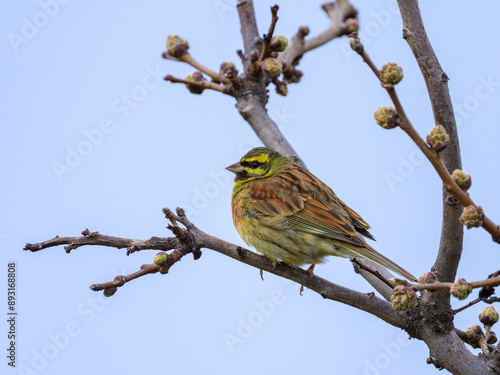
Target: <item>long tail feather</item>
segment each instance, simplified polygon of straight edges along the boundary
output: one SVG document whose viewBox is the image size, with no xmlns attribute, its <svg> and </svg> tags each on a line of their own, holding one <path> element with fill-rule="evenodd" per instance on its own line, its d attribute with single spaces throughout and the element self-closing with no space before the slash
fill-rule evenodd
<svg viewBox="0 0 500 375">
<path fill-rule="evenodd" d="M 352 256 L 365 258 L 374 262 L 400 275 L 413 282 L 417 282 L 417 279 L 413 275 L 384 256 L 369 246 L 368 248 L 353 249 L 349 249 L 349 252 L 352 252 Z"/>
</svg>

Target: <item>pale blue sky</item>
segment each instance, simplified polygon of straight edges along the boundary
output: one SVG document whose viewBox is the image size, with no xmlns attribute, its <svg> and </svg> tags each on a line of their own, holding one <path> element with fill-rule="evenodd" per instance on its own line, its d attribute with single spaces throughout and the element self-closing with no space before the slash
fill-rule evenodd
<svg viewBox="0 0 500 375">
<path fill-rule="evenodd" d="M 87 287 L 92 283 L 110 281 L 115 275 L 132 273 L 145 263 L 151 263 L 155 252 L 142 252 L 126 257 L 124 250 L 94 247 L 80 248 L 68 256 L 61 247 L 34 254 L 22 252 L 25 242 L 37 242 L 56 236 L 76 236 L 86 228 L 110 235 L 137 238 L 169 235 L 161 207 L 187 207 L 192 221 L 204 231 L 244 246 L 232 224 L 229 206 L 232 176 L 224 168 L 259 143 L 235 108 L 233 99 L 212 91 L 194 97 L 182 86 L 160 81 L 168 73 L 183 77 L 193 69 L 161 58 L 167 35 L 174 32 L 189 40 L 193 56 L 216 71 L 222 61 L 234 61 L 242 70 L 235 52 L 242 46 L 234 0 L 200 1 L 62 1 L 43 10 L 43 1 L 3 2 L 0 6 L 0 48 L 3 56 L 0 154 L 4 193 L 0 208 L 1 279 L 5 281 L 7 260 L 18 262 L 18 369 L 0 365 L 7 374 L 171 373 L 180 374 L 269 374 L 273 373 L 362 374 L 432 374 L 437 371 L 424 362 L 429 352 L 423 343 L 406 339 L 404 333 L 363 312 L 321 298 L 310 290 L 299 296 L 297 286 L 267 273 L 262 283 L 257 270 L 205 249 L 199 262 L 188 257 L 163 276 L 155 275 L 135 280 L 107 300 Z M 268 109 L 310 169 L 372 225 L 378 250 L 417 276 L 430 269 L 438 247 L 441 213 L 441 186 L 436 174 L 401 130 L 386 131 L 374 124 L 373 111 L 391 103 L 370 70 L 350 50 L 345 37 L 309 54 L 301 61 L 302 83 L 290 86 L 287 98 L 271 93 Z M 500 219 L 498 192 L 499 86 L 497 17 L 500 4 L 492 1 L 476 7 L 445 0 L 421 4 L 430 38 L 447 75 L 459 125 L 464 170 L 473 176 L 472 196 L 497 223 Z M 404 67 L 405 78 L 397 88 L 411 121 L 423 136 L 434 126 L 424 82 L 406 42 L 401 37 L 402 22 L 391 1 L 354 1 L 359 10 L 365 45 L 377 65 L 394 60 Z M 467 230 L 459 275 L 473 281 L 498 269 L 499 249 L 484 230 Z M 317 2 L 281 1 L 277 33 L 292 36 L 299 25 L 308 25 L 314 35 L 328 24 Z M 317 274 L 340 284 L 368 292 L 372 288 L 352 271 L 350 262 L 335 258 L 315 269 Z M 270 1 L 255 1 L 261 34 L 268 29 Z M 477 322 L 480 306 L 460 314 L 455 321 L 462 330 Z M 54 172 L 54 163 L 70 163 L 63 174 Z M 12 44 L 13 33 L 26 37 Z M 245 332 L 243 328 L 250 321 L 255 327 Z M 8 345 L 4 333 L 0 347 Z M 86 138 L 94 136 L 91 148 Z M 240 337 L 228 345 L 229 337 Z M 465 302 L 452 301 L 457 308 Z"/>
</svg>

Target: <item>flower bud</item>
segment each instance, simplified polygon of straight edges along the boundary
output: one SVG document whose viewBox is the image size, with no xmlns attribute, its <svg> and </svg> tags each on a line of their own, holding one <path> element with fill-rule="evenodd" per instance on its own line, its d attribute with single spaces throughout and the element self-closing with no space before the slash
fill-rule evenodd
<svg viewBox="0 0 500 375">
<path fill-rule="evenodd" d="M 178 58 L 187 53 L 189 46 L 188 42 L 185 40 L 176 35 L 172 34 L 168 36 L 166 45 L 167 47 L 167 51 L 168 55 Z"/>
<path fill-rule="evenodd" d="M 479 325 L 475 325 L 468 328 L 465 333 L 467 341 L 472 347 L 477 348 L 479 347 L 479 341 L 483 336 L 484 338 L 484 333 Z"/>
<path fill-rule="evenodd" d="M 276 91 L 279 95 L 286 96 L 288 93 L 287 82 L 281 82 L 276 85 Z"/>
<path fill-rule="evenodd" d="M 471 184 L 471 176 L 458 169 L 457 169 L 452 173 L 452 177 L 457 184 L 461 189 L 466 191 L 470 188 Z"/>
<path fill-rule="evenodd" d="M 428 134 L 426 140 L 430 147 L 439 152 L 447 147 L 449 143 L 449 137 L 443 125 L 438 125 L 433 128 L 429 135 Z"/>
<path fill-rule="evenodd" d="M 194 72 L 189 74 L 185 77 L 185 80 L 190 81 L 200 82 L 206 80 L 203 76 L 201 72 L 197 71 Z M 196 85 L 186 84 L 186 86 L 190 92 L 197 95 L 201 94 L 204 90 L 204 88 Z"/>
<path fill-rule="evenodd" d="M 435 273 L 431 272 L 426 272 L 428 273 L 424 273 L 418 280 L 419 283 L 424 284 L 429 283 L 433 283 L 437 282 L 437 277 Z"/>
<path fill-rule="evenodd" d="M 493 306 L 489 306 L 489 307 L 484 308 L 480 314 L 479 313 L 479 318 L 480 322 L 484 324 L 486 326 L 492 326 L 496 323 L 497 323 L 499 319 L 499 315 L 495 308 Z"/>
<path fill-rule="evenodd" d="M 495 333 L 495 332 L 490 331 L 487 341 L 487 344 L 493 345 L 494 344 L 497 342 L 497 337 Z"/>
<path fill-rule="evenodd" d="M 459 279 L 450 287 L 450 292 L 452 295 L 460 300 L 465 300 L 472 291 L 472 288 L 470 284 L 469 285 L 465 279 Z"/>
<path fill-rule="evenodd" d="M 402 285 L 397 285 L 394 289 L 391 298 L 391 303 L 395 311 L 405 311 L 410 310 L 416 307 L 417 303 L 417 296 L 415 291 L 411 287 Z"/>
<path fill-rule="evenodd" d="M 284 72 L 283 73 L 285 80 L 289 83 L 299 83 L 303 75 L 303 72 L 299 70 L 295 69 L 291 69 Z"/>
<path fill-rule="evenodd" d="M 255 49 L 251 51 L 249 58 L 251 62 L 255 62 L 259 59 L 260 55 L 258 50 Z"/>
<path fill-rule="evenodd" d="M 459 221 L 469 229 L 475 227 L 479 227 L 483 225 L 484 219 L 484 212 L 481 206 L 477 206 L 477 208 L 471 205 L 464 209 L 463 213 L 459 219 Z"/>
<path fill-rule="evenodd" d="M 357 33 L 354 33 L 349 36 L 349 42 L 352 49 L 353 50 L 357 53 L 360 54 L 364 51 L 364 47 L 359 38 L 357 37 Z"/>
<path fill-rule="evenodd" d="M 374 113 L 374 117 L 378 125 L 379 125 L 386 129 L 391 129 L 399 125 L 399 117 L 397 112 L 394 108 L 390 107 L 381 107 Z"/>
<path fill-rule="evenodd" d="M 167 256 L 169 256 L 164 252 L 158 252 L 154 258 L 154 263 L 157 265 L 162 265 L 167 260 Z"/>
<path fill-rule="evenodd" d="M 114 277 L 113 283 L 116 287 L 120 287 L 124 285 L 126 281 L 125 277 L 121 275 Z"/>
<path fill-rule="evenodd" d="M 268 75 L 272 77 L 276 77 L 280 75 L 282 71 L 282 64 L 280 60 L 275 58 L 268 58 L 263 62 L 262 66 L 262 70 Z"/>
<path fill-rule="evenodd" d="M 288 45 L 288 40 L 286 37 L 279 35 L 281 36 L 274 36 L 272 39 L 270 46 L 272 51 L 274 51 L 281 52 L 285 50 Z"/>
<path fill-rule="evenodd" d="M 238 75 L 238 71 L 233 63 L 229 62 L 225 62 L 221 64 L 220 70 L 220 74 L 225 77 L 229 79 L 233 79 L 234 78 Z"/>
<path fill-rule="evenodd" d="M 103 290 L 103 295 L 106 297 L 110 297 L 114 295 L 116 293 L 117 289 L 116 287 L 108 287 Z"/>
<path fill-rule="evenodd" d="M 381 72 L 380 70 L 380 75 L 381 83 L 384 88 L 391 88 L 402 80 L 403 77 L 402 68 L 397 65 L 397 63 L 388 63 L 383 66 Z"/>
</svg>

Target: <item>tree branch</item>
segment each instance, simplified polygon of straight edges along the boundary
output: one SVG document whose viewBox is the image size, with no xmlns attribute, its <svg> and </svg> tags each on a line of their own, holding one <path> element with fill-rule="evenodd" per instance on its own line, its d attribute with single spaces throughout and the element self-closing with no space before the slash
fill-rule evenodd
<svg viewBox="0 0 500 375">
<path fill-rule="evenodd" d="M 271 42 L 273 37 L 274 31 L 278 18 L 277 13 L 279 9 L 279 5 L 273 5 L 271 9 L 272 18 L 268 33 L 264 35 L 263 42 L 263 47 L 260 56 L 258 60 L 254 65 L 254 69 L 260 69 L 261 64 L 266 58 L 270 56 L 271 52 Z"/>
<path fill-rule="evenodd" d="M 187 63 L 187 64 L 204 73 L 211 78 L 214 83 L 222 83 L 228 84 L 231 82 L 227 78 L 223 77 L 219 74 L 206 67 L 194 59 L 188 52 L 183 55 L 179 57 L 175 57 L 171 56 L 166 52 L 162 53 L 162 57 L 168 60 Z"/>
<path fill-rule="evenodd" d="M 253 0 L 238 0 L 237 7 L 238 12 L 240 20 L 242 40 L 243 39 L 245 58 L 244 65 L 246 71 L 250 63 L 249 56 L 253 50 L 259 50 L 262 44 L 262 40 L 260 39 L 256 21 L 255 13 L 253 4 Z"/>
<path fill-rule="evenodd" d="M 131 239 L 102 235 L 98 232 L 92 232 L 86 229 L 82 233 L 82 237 L 62 237 L 56 236 L 55 238 L 36 244 L 26 244 L 24 250 L 35 252 L 48 248 L 57 246 L 67 244 L 64 248 L 68 254 L 74 249 L 82 246 L 93 245 L 109 247 L 113 247 L 118 249 L 127 248 L 127 255 L 140 250 L 162 250 L 167 251 L 175 248 L 178 243 L 176 238 L 166 238 L 152 237 L 146 240 Z"/>
<path fill-rule="evenodd" d="M 397 0 L 400 9 L 403 22 L 403 36 L 408 43 L 415 57 L 420 68 L 427 87 L 436 123 L 444 126 L 450 138 L 449 145 L 441 154 L 445 170 L 450 171 L 457 169 L 462 169 L 459 141 L 453 108 L 447 84 L 448 78 L 442 69 L 440 64 L 427 36 L 422 20 L 417 0 Z M 443 217 L 440 244 L 438 254 L 433 268 L 441 281 L 450 281 L 454 280 L 462 252 L 463 244 L 463 226 L 458 220 L 463 210 L 450 195 L 451 192 L 465 207 L 472 203 L 468 194 L 462 191 L 457 197 L 457 192 L 450 191 L 450 182 L 443 179 Z M 442 178 L 450 173 L 443 174 Z"/>
<path fill-rule="evenodd" d="M 333 39 L 341 36 L 356 30 L 358 25 L 357 20 L 353 20 L 349 23 L 345 23 L 349 19 L 354 19 L 357 15 L 357 10 L 350 4 L 348 0 L 338 0 L 333 2 L 324 3 L 322 7 L 330 19 L 330 24 L 328 28 L 316 36 L 306 40 L 303 38 L 309 33 L 300 30 L 291 40 L 286 50 L 279 54 L 280 60 L 286 65 L 286 69 L 290 69 L 297 60 L 304 54 L 327 43 Z"/>
<path fill-rule="evenodd" d="M 219 84 L 205 80 L 201 81 L 189 81 L 184 79 L 180 79 L 170 75 L 164 76 L 164 80 L 174 83 L 182 83 L 188 85 L 198 86 L 205 89 L 209 89 L 223 93 L 229 96 L 235 96 L 231 92 L 231 86 L 223 86 Z"/>
<path fill-rule="evenodd" d="M 181 236 L 177 234 L 181 228 L 169 227 L 178 236 L 167 238 L 153 238 L 149 240 L 136 240 L 100 235 L 97 231 L 82 237 L 59 237 L 37 244 L 26 244 L 25 250 L 36 251 L 64 244 L 71 246 L 97 245 L 120 248 L 135 248 L 134 252 L 145 248 L 146 244 L 157 250 L 162 250 L 166 251 L 174 249 L 174 251 L 167 255 L 165 262 L 160 265 L 154 264 L 143 265 L 139 271 L 123 277 L 125 282 L 153 273 L 167 273 L 170 267 L 187 254 L 191 252 L 197 252 L 201 248 L 208 248 L 246 264 L 256 268 L 296 282 L 318 293 L 324 298 L 340 302 L 367 312 L 396 327 L 403 328 L 407 325 L 406 315 L 395 311 L 389 303 L 371 293 L 362 293 L 333 283 L 314 275 L 298 267 L 292 267 L 282 263 L 275 264 L 267 258 L 218 238 L 206 234 L 189 221 L 182 209 L 178 209 L 176 214 L 171 217 L 184 225 L 192 238 L 190 242 L 183 241 Z M 97 291 L 117 287 L 115 280 L 106 283 L 94 284 L 90 288 Z M 164 209 L 168 218 L 169 209 Z M 184 234 L 184 238 L 188 235 Z"/>
</svg>

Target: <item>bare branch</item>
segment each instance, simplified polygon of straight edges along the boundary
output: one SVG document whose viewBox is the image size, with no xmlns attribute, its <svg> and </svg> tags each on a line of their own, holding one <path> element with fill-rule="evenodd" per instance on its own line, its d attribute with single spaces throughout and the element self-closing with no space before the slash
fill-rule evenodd
<svg viewBox="0 0 500 375">
<path fill-rule="evenodd" d="M 305 166 L 304 162 L 300 158 L 281 132 L 278 127 L 269 116 L 265 107 L 265 103 L 262 103 L 262 95 L 267 95 L 265 92 L 260 94 L 254 92 L 250 92 L 248 96 L 243 96 L 238 98 L 237 108 L 244 119 L 248 122 L 259 138 L 263 142 L 265 146 L 275 150 L 286 156 L 291 157 L 300 165 Z"/>
<path fill-rule="evenodd" d="M 439 282 L 419 284 L 414 284 L 403 280 L 401 283 L 405 285 L 411 286 L 414 290 L 418 291 L 427 290 L 431 291 L 440 290 L 449 290 L 453 284 L 449 282 Z M 468 283 L 473 289 L 480 288 L 487 286 L 496 286 L 500 285 L 500 277 L 493 277 L 495 278 L 490 278 L 482 280 Z"/>
<path fill-rule="evenodd" d="M 255 50 L 259 51 L 262 44 L 262 40 L 260 39 L 256 21 L 255 13 L 253 4 L 253 0 L 238 0 L 237 7 L 238 12 L 240 20 L 241 29 L 241 33 L 243 40 L 245 56 L 244 66 L 246 71 L 250 63 L 249 57 L 252 51 Z"/>
<path fill-rule="evenodd" d="M 461 239 L 461 233 L 463 234 L 463 226 L 459 221 L 460 214 L 457 216 L 450 216 L 453 210 L 449 206 L 454 204 L 453 196 L 464 206 L 472 205 L 477 207 L 470 197 L 468 193 L 460 188 L 456 183 L 449 172 L 444 159 L 441 154 L 430 148 L 420 136 L 411 123 L 407 116 L 396 92 L 393 86 L 386 89 L 397 111 L 400 121 L 399 127 L 404 130 L 429 160 L 440 177 L 446 190 L 452 196 L 445 194 L 444 196 L 446 200 L 444 208 L 443 229 L 446 233 L 454 233 L 453 241 L 457 241 L 457 236 Z M 439 255 L 433 268 L 441 280 L 450 281 L 454 279 L 460 258 L 461 250 L 461 240 L 459 249 L 455 248 L 450 248 L 450 246 L 458 246 L 458 243 L 449 244 L 442 239 L 447 237 L 442 234 L 442 238 Z M 500 238 L 500 227 L 485 216 L 482 226 L 495 238 Z M 367 53 L 364 49 L 359 53 L 363 60 L 380 80 L 380 72 Z M 450 224 L 448 220 L 455 220 L 457 223 Z M 454 230 L 459 226 L 460 226 L 459 234 Z M 447 270 L 448 274 L 440 274 L 439 271 L 443 272 Z M 443 263 L 439 267 L 435 265 L 440 262 Z"/>
<path fill-rule="evenodd" d="M 228 79 L 215 72 L 196 61 L 188 52 L 181 56 L 177 58 L 171 56 L 165 52 L 161 55 L 166 59 L 186 63 L 205 74 L 212 78 L 214 83 L 221 83 L 229 84 L 230 82 Z"/>
<path fill-rule="evenodd" d="M 55 238 L 36 244 L 26 244 L 24 250 L 28 250 L 32 252 L 36 252 L 48 248 L 66 244 L 65 249 L 68 254 L 72 250 L 82 246 L 93 245 L 109 247 L 113 247 L 118 249 L 127 248 L 127 255 L 140 250 L 162 250 L 167 251 L 175 248 L 178 243 L 176 238 L 165 238 L 153 237 L 147 240 L 130 239 L 103 235 L 98 232 L 91 232 L 86 228 L 82 233 L 82 237 L 62 237 L 56 236 Z"/>
<path fill-rule="evenodd" d="M 232 91 L 230 86 L 223 86 L 219 84 L 205 80 L 201 81 L 189 81 L 184 79 L 180 79 L 172 76 L 168 74 L 163 80 L 175 83 L 181 83 L 189 85 L 197 86 L 201 87 L 205 89 L 209 89 L 223 93 L 229 96 L 235 96 L 230 92 Z"/>
<path fill-rule="evenodd" d="M 453 108 L 447 84 L 448 78 L 442 69 L 440 64 L 427 36 L 416 0 L 405 1 L 397 0 L 400 9 L 403 22 L 403 36 L 407 41 L 415 57 L 420 68 L 427 87 L 436 123 L 444 126 L 450 138 L 450 142 L 448 148 L 442 152 L 441 156 L 444 163 L 445 170 L 450 171 L 461 168 L 461 161 L 459 141 Z M 455 278 L 463 247 L 463 225 L 458 221 L 463 209 L 450 197 L 450 193 L 454 195 L 464 207 L 472 203 L 466 192 L 461 198 L 456 195 L 457 191 L 450 191 L 450 184 L 447 177 L 443 182 L 443 218 L 439 251 L 433 268 L 443 281 L 450 281 Z M 495 233 L 487 229 L 493 223 L 489 223 L 485 227 L 491 234 Z"/>
<path fill-rule="evenodd" d="M 260 56 L 258 60 L 254 65 L 254 70 L 260 69 L 261 64 L 266 58 L 270 56 L 271 52 L 271 42 L 273 37 L 275 26 L 278 20 L 277 13 L 279 9 L 279 5 L 275 5 L 270 8 L 271 10 L 272 18 L 268 33 L 264 35 L 263 40 L 264 45 L 263 46 Z"/>
<path fill-rule="evenodd" d="M 139 271 L 123 277 L 125 282 L 153 273 L 167 273 L 170 267 L 187 254 L 193 252 L 196 259 L 196 253 L 201 248 L 207 248 L 259 269 L 296 282 L 318 293 L 324 298 L 334 300 L 373 314 L 391 325 L 402 328 L 406 326 L 407 322 L 406 314 L 394 311 L 390 303 L 370 293 L 362 293 L 330 282 L 317 276 L 311 276 L 309 272 L 297 267 L 292 267 L 282 263 L 275 264 L 267 258 L 218 238 L 206 234 L 189 221 L 182 209 L 178 209 L 177 214 L 170 217 L 186 226 L 187 231 L 177 226 L 169 226 L 172 231 L 176 234 L 176 238 L 156 238 L 145 241 L 120 238 L 100 235 L 96 231 L 93 236 L 56 238 L 39 244 L 27 244 L 25 250 L 37 251 L 50 247 L 66 244 L 76 243 L 80 246 L 91 245 L 98 245 L 122 248 L 136 246 L 142 247 L 147 241 L 157 249 L 162 250 L 176 249 L 169 254 L 166 254 L 165 262 L 160 265 L 153 264 L 143 265 Z M 114 280 L 109 282 L 91 285 L 92 290 L 104 290 L 118 286 Z M 170 210 L 163 209 L 168 218 Z"/>
<path fill-rule="evenodd" d="M 349 30 L 349 26 L 345 21 L 349 19 L 354 19 L 357 15 L 357 10 L 350 4 L 348 0 L 338 0 L 323 4 L 323 9 L 327 14 L 330 19 L 330 24 L 328 28 L 318 35 L 306 40 L 304 38 L 308 33 L 300 30 L 291 40 L 286 50 L 280 53 L 279 57 L 284 64 L 286 64 L 286 69 L 290 69 L 295 61 L 301 57 L 305 53 L 321 46 L 335 38 L 342 36 L 355 30 Z M 353 21 L 351 26 L 357 30 L 357 20 Z"/>
</svg>

